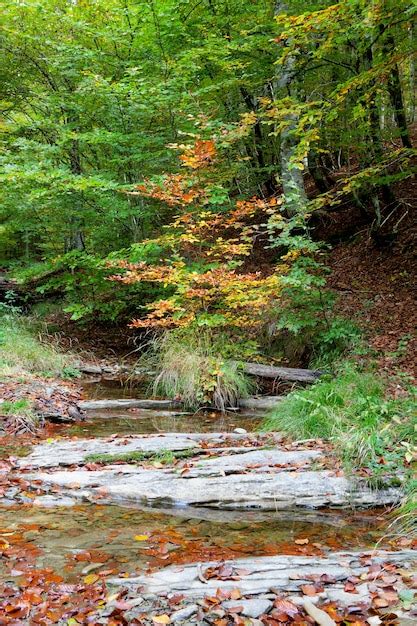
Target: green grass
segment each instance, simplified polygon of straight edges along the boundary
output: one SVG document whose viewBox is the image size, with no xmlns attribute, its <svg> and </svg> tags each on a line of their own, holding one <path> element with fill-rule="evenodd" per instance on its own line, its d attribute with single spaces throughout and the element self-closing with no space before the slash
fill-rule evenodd
<svg viewBox="0 0 417 626">
<path fill-rule="evenodd" d="M 7 431 L 16 433 L 35 432 L 39 425 L 39 417 L 34 413 L 33 408 L 29 400 L 23 398 L 15 401 L 7 401 L 0 403 L 0 418 L 5 419 L 6 427 L 3 423 L 3 426 Z"/>
<path fill-rule="evenodd" d="M 200 329 L 183 332 L 173 331 L 169 332 L 154 342 L 148 356 L 151 360 L 146 364 L 158 372 L 154 385 L 154 393 L 180 400 L 186 408 L 195 408 L 203 406 L 211 406 L 223 412 L 228 407 L 237 405 L 237 400 L 248 396 L 253 390 L 253 384 L 236 362 L 229 360 L 221 356 L 230 350 L 226 338 L 216 337 L 210 332 Z"/>
<path fill-rule="evenodd" d="M 30 414 L 32 410 L 30 402 L 26 399 L 20 399 L 16 401 L 7 401 L 0 403 L 0 414 L 5 416 L 16 415 L 26 415 Z"/>
<path fill-rule="evenodd" d="M 390 527 L 391 532 L 395 535 L 400 536 L 406 536 L 410 538 L 417 538 L 417 481 L 416 474 L 407 483 L 405 496 L 402 505 L 396 513 L 393 521 Z"/>
<path fill-rule="evenodd" d="M 157 452 L 147 451 L 135 451 L 123 453 L 109 454 L 92 454 L 85 458 L 89 462 L 97 462 L 110 464 L 116 462 L 142 462 L 146 461 L 151 462 L 157 462 L 163 464 L 171 464 L 178 460 L 194 457 L 200 451 L 197 449 L 186 449 L 184 450 L 175 451 L 167 450 L 161 450 Z"/>
<path fill-rule="evenodd" d="M 328 376 L 308 388 L 292 392 L 274 408 L 273 412 L 267 417 L 262 426 L 262 430 L 273 430 L 285 432 L 296 439 L 313 438 L 321 438 L 332 441 L 347 470 L 351 472 L 360 467 L 365 466 L 370 470 L 370 481 L 376 485 L 403 475 L 407 484 L 411 478 L 413 469 L 410 458 L 416 451 L 417 419 L 416 408 L 417 388 L 409 388 L 408 393 L 397 399 L 388 396 L 385 385 L 381 378 L 372 372 L 361 371 L 353 365 L 347 365 L 333 377 Z"/>
<path fill-rule="evenodd" d="M 36 333 L 28 320 L 13 314 L 2 314 L 0 318 L 0 375 L 4 376 L 28 373 L 46 376 L 59 376 L 68 377 L 76 375 L 77 371 L 72 356 L 60 353 L 53 345 L 42 341 L 41 334 Z"/>
</svg>

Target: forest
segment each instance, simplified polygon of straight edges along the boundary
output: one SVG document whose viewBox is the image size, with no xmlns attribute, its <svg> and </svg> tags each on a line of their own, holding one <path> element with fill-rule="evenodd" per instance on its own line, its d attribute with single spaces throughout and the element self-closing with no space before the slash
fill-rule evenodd
<svg viewBox="0 0 417 626">
<path fill-rule="evenodd" d="M 417 385 L 417 311 L 415 291 L 417 236 L 417 4 L 412 0 L 3 0 L 0 22 L 0 625 L 175 624 L 229 626 L 412 624 L 417 617 Z"/>
</svg>

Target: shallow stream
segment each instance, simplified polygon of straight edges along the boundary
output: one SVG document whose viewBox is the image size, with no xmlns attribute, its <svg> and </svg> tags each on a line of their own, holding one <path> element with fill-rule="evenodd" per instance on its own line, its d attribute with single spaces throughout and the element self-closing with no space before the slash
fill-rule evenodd
<svg viewBox="0 0 417 626">
<path fill-rule="evenodd" d="M 111 570 L 115 573 L 137 573 L 152 568 L 181 563 L 224 558 L 281 554 L 321 554 L 331 550 L 372 548 L 384 535 L 383 511 L 371 511 L 354 514 L 348 511 L 318 512 L 270 513 L 231 511 L 172 509 L 163 511 L 85 504 L 67 508 L 57 507 L 48 509 L 26 506 L 0 509 L 0 536 L 17 545 L 31 546 L 33 557 L 39 566 L 52 568 L 71 582 L 81 574 Z M 192 432 L 231 431 L 237 427 L 254 430 L 260 422 L 260 415 L 233 413 L 222 415 L 216 413 L 178 414 L 174 412 L 134 410 L 91 412 L 87 421 L 60 429 L 60 434 L 84 437 L 105 436 L 114 433 L 126 434 L 164 432 Z M 135 391 L 106 382 L 84 387 L 88 398 L 135 397 Z"/>
</svg>

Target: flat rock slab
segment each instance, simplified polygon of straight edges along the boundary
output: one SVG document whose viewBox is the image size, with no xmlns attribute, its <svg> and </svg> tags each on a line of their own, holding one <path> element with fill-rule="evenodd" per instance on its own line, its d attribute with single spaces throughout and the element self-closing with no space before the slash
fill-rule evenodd
<svg viewBox="0 0 417 626">
<path fill-rule="evenodd" d="M 222 563 L 214 562 L 167 567 L 152 574 L 129 578 L 115 578 L 108 580 L 108 584 L 120 587 L 136 587 L 141 594 L 151 594 L 156 596 L 166 594 L 180 594 L 192 599 L 215 595 L 219 589 L 223 591 L 237 589 L 245 596 L 255 596 L 269 592 L 289 594 L 303 594 L 302 586 L 311 584 L 315 581 L 321 582 L 325 588 L 324 597 L 335 599 L 339 596 L 343 596 L 343 602 L 353 605 L 370 599 L 371 595 L 366 576 L 357 594 L 348 594 L 356 597 L 348 598 L 343 590 L 344 582 L 351 577 L 364 577 L 368 572 L 371 565 L 390 563 L 398 565 L 412 574 L 417 566 L 417 553 L 411 549 L 397 552 L 378 551 L 367 553 L 344 552 L 334 553 L 324 558 L 284 555 L 272 557 L 257 557 L 227 561 Z M 376 574 L 368 579 L 371 586 L 375 582 Z M 241 601 L 235 601 L 237 606 Z"/>
<path fill-rule="evenodd" d="M 347 507 L 369 507 L 395 504 L 401 496 L 399 489 L 389 488 L 377 490 L 369 488 L 364 480 L 347 478 L 339 473 L 325 469 L 312 470 L 311 463 L 318 460 L 326 461 L 322 450 L 302 449 L 295 443 L 292 448 L 279 446 L 280 436 L 266 436 L 231 433 L 169 433 L 164 435 L 143 435 L 102 439 L 59 440 L 37 446 L 31 454 L 18 462 L 20 468 L 46 469 L 55 468 L 51 471 L 34 473 L 29 477 L 40 482 L 47 488 L 61 487 L 62 493 L 75 499 L 152 507 L 192 507 L 228 510 L 251 509 L 266 511 Z M 195 456 L 182 463 L 156 467 L 149 461 L 141 464 L 118 464 L 82 468 L 91 454 L 122 454 L 139 451 L 160 452 L 165 450 L 172 451 L 191 450 Z M 59 466 L 72 466 L 70 470 L 58 471 Z"/>
<path fill-rule="evenodd" d="M 240 452 L 235 448 L 235 454 L 227 456 L 222 456 L 214 458 L 204 459 L 194 462 L 193 465 L 183 476 L 187 479 L 193 478 L 199 476 L 220 476 L 235 473 L 241 473 L 249 471 L 263 473 L 276 468 L 292 470 L 296 469 L 322 457 L 321 451 L 313 450 L 286 450 L 277 448 L 253 450 L 245 452 L 243 447 Z"/>
<path fill-rule="evenodd" d="M 282 436 L 276 435 L 270 436 L 266 439 L 258 435 L 254 435 L 231 433 L 168 433 L 159 435 L 143 435 L 120 437 L 88 439 L 56 440 L 35 446 L 31 454 L 19 460 L 18 466 L 22 468 L 28 467 L 37 468 L 84 464 L 91 454 L 117 454 L 141 451 L 147 452 L 178 451 L 201 448 L 202 444 L 207 445 L 223 445 L 227 442 L 239 442 L 249 439 L 258 445 L 261 441 L 279 442 Z M 241 451 L 245 451 L 244 446 Z"/>
<path fill-rule="evenodd" d="M 61 487 L 69 496 L 95 501 L 123 504 L 133 504 L 145 506 L 190 506 L 226 509 L 259 509 L 267 511 L 286 510 L 301 507 L 313 508 L 330 507 L 366 507 L 390 504 L 399 500 L 400 494 L 394 489 L 376 491 L 361 483 L 353 483 L 341 476 L 335 476 L 331 471 L 316 471 L 252 472 L 240 474 L 212 475 L 201 476 L 187 477 L 187 473 L 180 474 L 173 469 L 149 469 L 128 465 L 118 465 L 95 471 L 80 470 L 33 474 L 30 478 L 42 481 L 44 486 Z"/>
</svg>

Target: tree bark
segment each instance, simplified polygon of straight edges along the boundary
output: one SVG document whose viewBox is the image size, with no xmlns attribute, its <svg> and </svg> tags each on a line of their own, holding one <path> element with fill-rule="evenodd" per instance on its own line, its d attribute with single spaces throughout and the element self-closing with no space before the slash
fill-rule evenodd
<svg viewBox="0 0 417 626">
<path fill-rule="evenodd" d="M 295 368 L 278 367 L 255 363 L 245 362 L 242 363 L 243 371 L 248 374 L 261 377 L 279 379 L 286 381 L 312 383 L 316 381 L 323 373 L 321 370 L 314 370 Z"/>
<path fill-rule="evenodd" d="M 80 224 L 80 214 L 82 211 L 82 200 L 80 192 L 73 192 L 74 204 L 70 209 L 69 230 L 69 234 L 66 239 L 65 244 L 65 251 L 79 250 L 81 251 L 85 250 L 85 244 L 83 235 Z M 81 160 L 80 158 L 78 142 L 77 140 L 73 140 L 71 144 L 70 152 L 69 156 L 71 173 L 77 176 L 82 174 Z"/>
<path fill-rule="evenodd" d="M 284 200 L 284 207 L 289 217 L 305 209 L 308 200 L 305 190 L 302 170 L 298 167 L 296 155 L 297 153 L 298 141 L 296 133 L 298 120 L 298 115 L 294 112 L 289 111 L 284 118 L 285 125 L 281 132 L 281 146 L 280 150 L 281 172 Z M 274 86 L 274 90 L 286 89 L 290 95 L 294 88 L 296 60 L 294 56 L 289 55 L 285 63 L 275 77 Z M 288 8 L 286 2 L 278 0 L 275 6 L 275 16 L 287 12 Z"/>
</svg>

